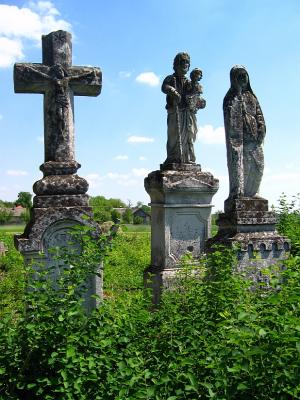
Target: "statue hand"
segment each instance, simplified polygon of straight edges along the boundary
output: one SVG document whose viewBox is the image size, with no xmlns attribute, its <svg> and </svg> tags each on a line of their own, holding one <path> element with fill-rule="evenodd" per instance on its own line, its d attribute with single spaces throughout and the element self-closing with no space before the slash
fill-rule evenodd
<svg viewBox="0 0 300 400">
<path fill-rule="evenodd" d="M 175 104 L 176 104 L 180 103 L 181 99 L 181 95 L 176 91 L 175 90 L 172 94 L 173 100 Z"/>
</svg>

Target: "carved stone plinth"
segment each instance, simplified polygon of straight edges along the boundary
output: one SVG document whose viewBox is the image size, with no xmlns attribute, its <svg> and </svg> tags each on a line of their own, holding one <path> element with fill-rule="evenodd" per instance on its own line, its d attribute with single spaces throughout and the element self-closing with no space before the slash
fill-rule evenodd
<svg viewBox="0 0 300 400">
<path fill-rule="evenodd" d="M 152 286 L 154 290 L 154 301 L 158 302 L 161 287 L 168 287 L 176 270 L 180 267 L 180 259 L 187 253 L 191 254 L 194 258 L 198 258 L 204 249 L 205 242 L 211 235 L 211 199 L 218 189 L 218 181 L 209 172 L 202 172 L 200 165 L 182 164 L 176 164 L 176 169 L 162 165 L 160 170 L 151 172 L 145 179 L 145 188 L 151 199 L 151 266 L 146 272 L 146 278 L 152 275 Z"/>
<path fill-rule="evenodd" d="M 290 248 L 290 240 L 278 234 L 275 228 L 276 219 L 275 215 L 272 211 L 268 211 L 268 200 L 256 197 L 252 198 L 245 197 L 236 199 L 227 199 L 225 202 L 225 213 L 220 214 L 217 222 L 219 229 L 218 234 L 207 242 L 206 247 L 209 251 L 213 245 L 223 245 L 231 247 L 234 245 L 239 245 L 237 271 L 246 273 L 246 275 L 256 281 L 265 280 L 263 270 L 273 265 L 278 264 L 283 260 L 287 258 Z"/>
</svg>

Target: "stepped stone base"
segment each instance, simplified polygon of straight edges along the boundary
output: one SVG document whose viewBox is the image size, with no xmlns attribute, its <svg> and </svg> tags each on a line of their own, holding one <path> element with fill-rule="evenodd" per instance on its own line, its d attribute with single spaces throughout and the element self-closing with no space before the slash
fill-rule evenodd
<svg viewBox="0 0 300 400">
<path fill-rule="evenodd" d="M 276 218 L 274 213 L 268 210 L 268 200 L 261 198 L 241 198 L 237 199 L 229 199 L 225 201 L 225 213 L 220 214 L 217 222 L 219 229 L 218 234 L 213 238 L 207 241 L 206 248 L 209 252 L 214 245 L 223 245 L 231 247 L 238 245 L 237 255 L 238 259 L 237 271 L 243 273 L 245 272 L 247 276 L 255 281 L 266 280 L 263 270 L 276 265 L 281 266 L 283 261 L 288 257 L 290 248 L 290 241 L 286 237 L 279 235 L 275 228 Z"/>
<path fill-rule="evenodd" d="M 78 187 L 76 190 L 76 182 L 87 182 L 82 178 L 80 178 L 76 175 L 64 174 L 63 172 L 75 172 L 79 164 L 75 162 L 71 166 L 71 163 L 46 163 L 41 166 L 41 170 L 45 169 L 44 174 L 51 172 L 53 174 L 58 165 L 61 167 L 59 174 L 50 175 L 46 176 L 34 185 L 34 190 L 37 194 L 34 198 L 29 222 L 26 226 L 23 234 L 15 236 L 15 246 L 22 254 L 26 263 L 31 264 L 34 268 L 39 269 L 41 264 L 52 269 L 51 278 L 55 284 L 55 280 L 62 268 L 69 268 L 65 261 L 57 258 L 57 255 L 63 254 L 65 248 L 78 255 L 82 250 L 80 242 L 76 241 L 72 235 L 75 226 L 87 226 L 91 228 L 95 237 L 100 235 L 100 228 L 92 219 L 92 211 L 88 204 L 88 197 L 85 193 L 88 187 Z M 102 297 L 102 264 L 97 267 L 97 274 L 90 277 L 88 282 L 83 282 L 88 289 L 85 295 L 84 306 L 88 312 L 95 308 L 99 300 L 90 296 L 95 295 Z M 52 185 L 52 182 L 60 181 L 60 185 Z M 52 249 L 56 249 L 55 256 Z M 59 195 L 59 191 L 64 192 Z"/>
</svg>

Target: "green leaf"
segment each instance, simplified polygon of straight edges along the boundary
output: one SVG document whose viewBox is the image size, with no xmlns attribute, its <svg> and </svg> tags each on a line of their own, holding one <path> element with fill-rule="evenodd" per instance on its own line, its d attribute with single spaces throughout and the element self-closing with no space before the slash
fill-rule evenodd
<svg viewBox="0 0 300 400">
<path fill-rule="evenodd" d="M 242 391 L 248 389 L 248 387 L 245 383 L 241 383 L 237 386 L 237 390 Z"/>
<path fill-rule="evenodd" d="M 258 333 L 260 334 L 258 335 L 263 337 L 267 335 L 267 332 L 262 328 L 260 328 Z"/>
<path fill-rule="evenodd" d="M 75 348 L 73 347 L 68 347 L 67 350 L 67 357 L 70 358 L 74 356 L 75 354 Z"/>
</svg>

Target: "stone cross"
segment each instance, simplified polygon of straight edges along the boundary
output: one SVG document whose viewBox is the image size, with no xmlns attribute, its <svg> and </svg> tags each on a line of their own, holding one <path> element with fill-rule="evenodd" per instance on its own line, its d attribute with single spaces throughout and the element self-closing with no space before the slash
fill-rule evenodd
<svg viewBox="0 0 300 400">
<path fill-rule="evenodd" d="M 72 51 L 71 34 L 65 31 L 61 30 L 42 36 L 43 63 L 16 63 L 14 69 L 14 84 L 16 93 L 39 93 L 44 95 L 44 128 L 45 164 L 41 168 L 45 173 L 45 169 L 52 169 L 46 175 L 60 173 L 52 170 L 58 167 L 63 163 L 65 168 L 73 164 L 72 174 L 76 171 L 79 165 L 75 160 L 74 149 L 74 123 L 73 96 L 96 96 L 100 94 L 102 77 L 100 69 L 95 67 L 72 66 Z"/>
</svg>

